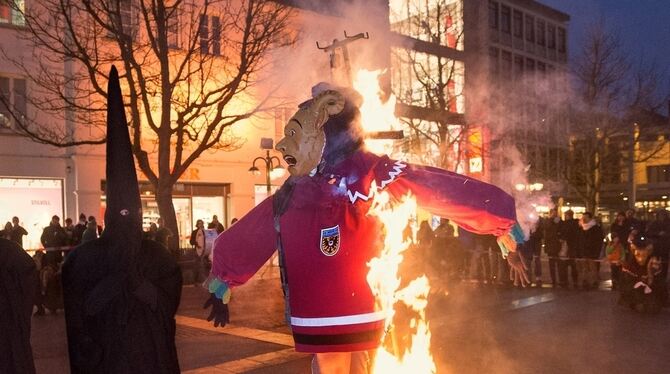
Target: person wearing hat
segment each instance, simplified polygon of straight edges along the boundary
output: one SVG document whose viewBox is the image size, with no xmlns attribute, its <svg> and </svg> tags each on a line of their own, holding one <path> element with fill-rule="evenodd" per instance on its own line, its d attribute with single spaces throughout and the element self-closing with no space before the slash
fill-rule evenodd
<svg viewBox="0 0 670 374">
<path fill-rule="evenodd" d="M 643 234 L 639 233 L 632 238 L 631 247 L 632 256 L 628 256 L 622 267 L 621 279 L 620 298 L 619 303 L 641 312 L 650 312 L 654 313 L 660 311 L 667 298 L 667 284 L 662 280 L 661 273 L 661 262 L 659 258 L 652 255 L 654 245 L 650 239 Z"/>
</svg>

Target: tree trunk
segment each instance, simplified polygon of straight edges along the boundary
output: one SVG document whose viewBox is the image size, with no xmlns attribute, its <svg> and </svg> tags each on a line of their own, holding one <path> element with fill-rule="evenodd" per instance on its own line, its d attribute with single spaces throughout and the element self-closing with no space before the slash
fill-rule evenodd
<svg viewBox="0 0 670 374">
<path fill-rule="evenodd" d="M 177 253 L 179 248 L 179 234 L 175 211 L 172 199 L 172 186 L 159 186 L 156 191 L 156 198 L 160 216 L 163 220 L 165 225 L 172 233 L 168 240 L 168 248 L 171 253 Z"/>
</svg>

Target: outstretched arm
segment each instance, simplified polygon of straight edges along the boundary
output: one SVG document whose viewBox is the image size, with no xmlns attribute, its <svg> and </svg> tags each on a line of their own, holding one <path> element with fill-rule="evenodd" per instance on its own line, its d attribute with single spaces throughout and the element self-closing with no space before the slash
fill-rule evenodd
<svg viewBox="0 0 670 374">
<path fill-rule="evenodd" d="M 435 215 L 450 219 L 459 226 L 474 233 L 495 235 L 504 257 L 510 254 L 508 261 L 512 269 L 511 276 L 514 281 L 523 285 L 529 283 L 525 267 L 519 253 L 515 252 L 517 244 L 523 242 L 523 233 L 516 220 L 516 211 L 513 197 L 496 186 L 462 175 L 433 167 L 419 166 L 391 160 L 387 157 L 382 157 L 375 167 L 375 181 L 377 186 L 387 189 L 394 197 L 398 198 L 410 192 L 415 196 L 418 205 Z"/>
<path fill-rule="evenodd" d="M 243 284 L 249 280 L 271 256 L 276 248 L 276 234 L 273 223 L 272 197 L 269 197 L 243 217 L 228 229 L 220 234 L 215 241 L 213 251 L 211 273 L 204 285 L 212 295 L 205 305 L 205 309 L 212 304 L 212 312 L 208 320 L 215 319 L 215 326 L 224 325 L 228 322 L 228 313 L 227 304 L 230 298 L 230 288 Z"/>
</svg>

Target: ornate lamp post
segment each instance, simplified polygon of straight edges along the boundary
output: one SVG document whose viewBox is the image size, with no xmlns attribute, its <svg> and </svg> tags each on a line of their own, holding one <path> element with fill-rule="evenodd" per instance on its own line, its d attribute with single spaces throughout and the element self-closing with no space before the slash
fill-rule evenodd
<svg viewBox="0 0 670 374">
<path fill-rule="evenodd" d="M 248 170 L 255 175 L 260 175 L 261 171 L 256 165 L 257 161 L 262 161 L 264 164 L 266 172 L 266 179 L 267 195 L 271 195 L 271 175 L 274 177 L 281 177 L 286 170 L 281 165 L 280 160 L 278 157 L 270 155 L 270 150 L 273 149 L 273 139 L 269 138 L 261 138 L 261 149 L 266 149 L 266 155 L 257 157 L 253 160 L 252 167 Z"/>
</svg>

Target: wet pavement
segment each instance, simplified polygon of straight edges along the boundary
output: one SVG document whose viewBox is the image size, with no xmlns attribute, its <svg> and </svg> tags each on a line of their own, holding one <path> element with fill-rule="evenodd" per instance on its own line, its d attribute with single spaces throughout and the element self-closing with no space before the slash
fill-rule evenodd
<svg viewBox="0 0 670 374">
<path fill-rule="evenodd" d="M 643 315 L 616 305 L 616 294 L 610 291 L 606 283 L 599 290 L 583 291 L 545 288 L 517 289 L 465 282 L 436 287 L 427 312 L 432 332 L 433 354 L 440 373 L 670 373 L 667 350 L 670 345 L 670 309 L 666 308 L 659 315 Z M 200 287 L 184 286 L 177 321 L 177 346 L 181 368 L 184 373 L 309 373 L 310 356 L 294 352 L 289 331 L 283 320 L 283 301 L 276 268 L 268 268 L 247 284 L 234 290 L 231 306 L 231 325 L 221 328 L 214 328 L 204 320 L 205 312 L 201 307 L 207 295 Z M 64 319 L 62 313 L 33 318 L 32 342 L 38 373 L 55 374 L 68 372 Z"/>
</svg>

